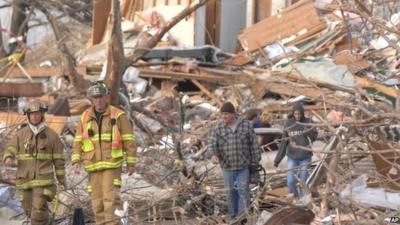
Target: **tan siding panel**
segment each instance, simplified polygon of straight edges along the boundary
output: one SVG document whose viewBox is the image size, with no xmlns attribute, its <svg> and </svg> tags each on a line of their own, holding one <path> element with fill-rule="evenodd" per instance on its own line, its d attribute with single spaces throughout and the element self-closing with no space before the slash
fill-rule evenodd
<svg viewBox="0 0 400 225">
<path fill-rule="evenodd" d="M 281 14 L 276 16 L 269 17 L 244 30 L 239 36 L 239 39 L 242 46 L 250 51 L 254 51 L 265 46 L 266 45 L 285 38 L 298 32 L 305 29 L 308 31 L 313 30 L 315 34 L 315 27 L 321 27 L 318 31 L 324 29 L 325 25 L 324 21 L 319 17 L 312 1 L 309 0 L 300 2 L 290 7 Z"/>
</svg>

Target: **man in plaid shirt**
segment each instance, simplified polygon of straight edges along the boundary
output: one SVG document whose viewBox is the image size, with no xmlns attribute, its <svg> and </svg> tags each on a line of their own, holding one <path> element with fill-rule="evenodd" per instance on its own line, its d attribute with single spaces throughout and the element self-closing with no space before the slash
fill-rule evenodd
<svg viewBox="0 0 400 225">
<path fill-rule="evenodd" d="M 251 123 L 243 117 L 237 117 L 235 113 L 235 109 L 231 102 L 226 102 L 221 108 L 221 121 L 212 132 L 209 138 L 208 144 L 208 148 L 212 153 L 211 161 L 216 165 L 216 164 L 220 163 L 223 173 L 225 189 L 227 190 L 228 198 L 228 206 L 229 214 L 232 219 L 244 212 L 249 208 L 250 202 L 250 191 L 249 184 L 250 172 L 249 167 L 258 165 L 261 158 L 261 150 L 257 142 L 257 139 Z"/>
</svg>

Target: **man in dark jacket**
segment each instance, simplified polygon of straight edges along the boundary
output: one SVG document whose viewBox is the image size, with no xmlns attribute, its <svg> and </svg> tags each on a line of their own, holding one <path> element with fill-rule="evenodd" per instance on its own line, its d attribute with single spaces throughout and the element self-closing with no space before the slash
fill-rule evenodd
<svg viewBox="0 0 400 225">
<path fill-rule="evenodd" d="M 297 169 L 301 169 L 299 175 L 302 185 L 305 185 L 308 175 L 308 169 L 311 163 L 312 151 L 308 151 L 304 148 L 310 148 L 311 143 L 316 140 L 318 134 L 316 129 L 309 125 L 306 125 L 312 123 L 312 119 L 304 117 L 304 109 L 301 103 L 296 103 L 293 108 L 292 118 L 289 118 L 285 126 L 283 140 L 279 146 L 279 150 L 274 161 L 274 166 L 277 167 L 285 155 L 288 155 L 287 164 L 287 183 L 289 190 L 289 192 L 293 194 L 295 198 L 301 197 L 305 194 L 302 188 L 298 189 L 296 176 L 298 171 Z M 299 146 L 301 147 L 295 147 L 294 145 Z"/>
<path fill-rule="evenodd" d="M 235 109 L 231 102 L 226 102 L 221 108 L 221 121 L 213 131 L 208 142 L 208 148 L 212 153 L 211 161 L 215 164 L 220 163 L 223 173 L 225 189 L 227 190 L 228 198 L 228 206 L 229 214 L 232 219 L 244 212 L 248 209 L 250 204 L 249 173 L 249 167 L 258 165 L 261 158 L 261 150 L 257 142 L 254 130 L 250 122 L 242 117 L 237 117 L 235 113 Z"/>
</svg>

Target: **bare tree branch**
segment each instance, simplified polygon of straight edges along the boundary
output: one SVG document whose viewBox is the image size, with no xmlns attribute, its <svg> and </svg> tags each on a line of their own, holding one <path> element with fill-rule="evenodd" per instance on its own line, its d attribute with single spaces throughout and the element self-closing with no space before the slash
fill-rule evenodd
<svg viewBox="0 0 400 225">
<path fill-rule="evenodd" d="M 48 11 L 40 2 L 41 1 L 36 1 L 34 6 L 45 14 L 52 27 L 55 37 L 58 43 L 58 47 L 62 55 L 63 68 L 64 74 L 68 76 L 77 89 L 80 93 L 84 93 L 90 82 L 86 80 L 75 70 L 75 61 L 73 57 L 70 53 L 64 41 L 64 37 L 61 32 L 58 24 L 54 17 Z"/>
<path fill-rule="evenodd" d="M 166 32 L 167 32 L 178 23 L 183 19 L 188 16 L 197 9 L 207 3 L 210 0 L 200 0 L 196 5 L 190 6 L 185 9 L 180 13 L 177 15 L 165 26 L 154 36 L 146 43 L 139 49 L 139 48 L 135 49 L 135 50 L 132 56 L 128 56 L 127 62 L 127 66 L 132 65 L 144 55 L 151 49 L 156 46 L 158 42 L 159 42 Z"/>
</svg>

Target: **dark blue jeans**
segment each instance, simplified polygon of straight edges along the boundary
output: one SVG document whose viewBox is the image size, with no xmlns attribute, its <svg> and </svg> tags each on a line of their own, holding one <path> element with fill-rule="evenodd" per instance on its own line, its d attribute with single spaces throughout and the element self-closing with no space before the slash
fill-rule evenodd
<svg viewBox="0 0 400 225">
<path fill-rule="evenodd" d="M 289 189 L 289 192 L 293 194 L 296 198 L 304 196 L 304 192 L 303 188 L 297 188 L 297 181 L 298 183 L 297 177 L 299 177 L 301 182 L 304 186 L 309 175 L 308 173 L 308 169 L 311 163 L 311 158 L 304 159 L 302 160 L 298 160 L 292 159 L 288 157 L 287 162 L 287 166 L 288 170 L 287 175 L 287 185 Z"/>
<path fill-rule="evenodd" d="M 228 198 L 228 209 L 230 217 L 234 218 L 249 209 L 250 203 L 250 199 L 249 176 L 249 168 L 239 170 L 223 170 L 224 183 Z"/>
</svg>

